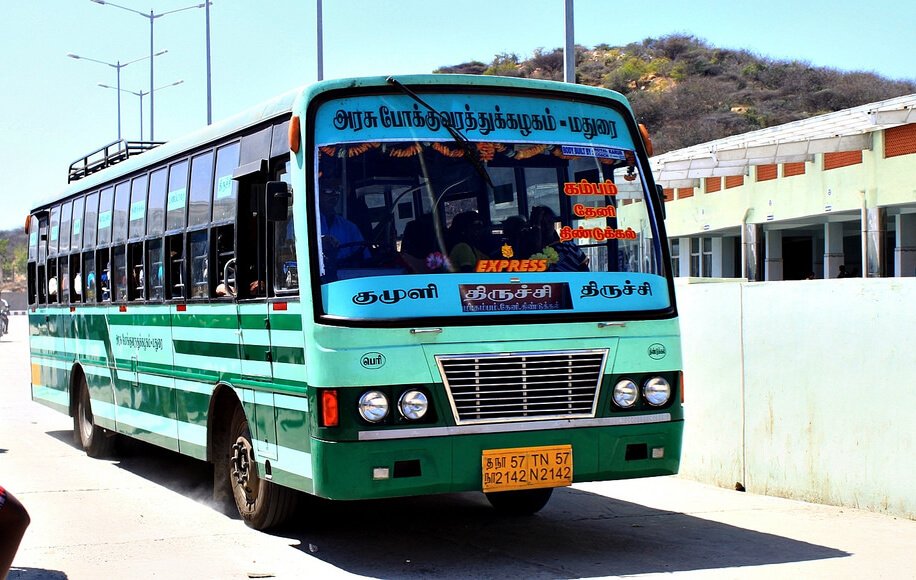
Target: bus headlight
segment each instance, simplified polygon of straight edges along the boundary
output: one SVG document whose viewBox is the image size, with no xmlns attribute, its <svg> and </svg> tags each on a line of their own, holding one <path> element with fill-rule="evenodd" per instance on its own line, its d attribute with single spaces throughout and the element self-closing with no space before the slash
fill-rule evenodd
<svg viewBox="0 0 916 580">
<path fill-rule="evenodd" d="M 625 408 L 630 408 L 637 402 L 639 394 L 639 389 L 634 381 L 627 379 L 623 379 L 616 384 L 613 391 L 613 401 L 618 407 Z"/>
<path fill-rule="evenodd" d="M 377 423 L 383 420 L 388 415 L 389 409 L 389 403 L 385 394 L 379 391 L 372 390 L 364 393 L 360 396 L 358 404 L 359 412 L 362 418 L 371 423 Z"/>
<path fill-rule="evenodd" d="M 399 411 L 404 418 L 411 420 L 418 420 L 425 416 L 429 405 L 427 395 L 421 391 L 411 389 L 403 393 L 400 398 L 398 404 Z"/>
<path fill-rule="evenodd" d="M 671 393 L 671 387 L 667 380 L 661 377 L 654 377 L 645 382 L 643 389 L 643 394 L 647 402 L 653 406 L 661 406 L 665 404 L 669 401 Z"/>
</svg>

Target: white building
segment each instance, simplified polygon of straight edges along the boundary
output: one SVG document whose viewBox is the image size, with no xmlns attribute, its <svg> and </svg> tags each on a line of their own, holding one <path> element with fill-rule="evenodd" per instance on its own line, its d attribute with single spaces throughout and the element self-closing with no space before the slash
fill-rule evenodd
<svg viewBox="0 0 916 580">
<path fill-rule="evenodd" d="M 850 276 L 916 276 L 916 93 L 694 146 L 653 157 L 650 162 L 656 179 L 665 189 L 668 231 L 675 275 L 707 277 L 742 277 L 752 280 L 773 280 L 838 277 L 842 266 Z"/>
</svg>

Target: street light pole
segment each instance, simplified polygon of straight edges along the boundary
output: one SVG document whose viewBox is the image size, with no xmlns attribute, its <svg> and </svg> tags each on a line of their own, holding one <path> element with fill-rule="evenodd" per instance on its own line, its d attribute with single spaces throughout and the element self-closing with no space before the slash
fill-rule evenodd
<svg viewBox="0 0 916 580">
<path fill-rule="evenodd" d="M 120 92 L 125 92 L 139 97 L 140 127 L 140 140 L 143 141 L 143 97 L 151 94 L 150 91 L 133 91 L 100 83 L 97 85 L 103 88 L 117 90 Z M 170 87 L 179 85 L 183 83 L 183 79 L 178 81 L 155 88 L 153 92 L 161 90 Z"/>
<path fill-rule="evenodd" d="M 119 60 L 115 63 L 111 63 L 91 58 L 80 56 L 69 52 L 66 56 L 79 60 L 84 60 L 106 65 L 116 69 L 117 73 L 117 84 L 120 91 L 120 75 L 121 69 L 131 64 L 150 58 L 150 56 L 145 56 L 123 63 Z M 119 91 L 117 102 L 118 140 L 120 141 L 122 137 L 121 125 L 121 108 L 120 93 Z M 155 54 L 151 53 L 152 58 L 169 52 L 166 49 Z"/>
<path fill-rule="evenodd" d="M 210 96 L 209 61 L 209 6 L 212 2 L 207 2 L 167 11 L 156 14 L 152 9 L 149 14 L 105 0 L 90 0 L 98 4 L 112 6 L 141 16 L 148 19 L 150 23 L 150 53 L 152 56 L 154 49 L 154 25 L 155 19 L 167 15 L 192 9 L 201 8 L 207 8 L 207 63 L 208 77 L 207 81 L 208 85 L 208 124 L 209 122 Z M 154 69 L 151 58 L 150 73 L 150 141 L 154 140 L 154 102 L 153 93 L 155 92 L 154 85 Z"/>
</svg>

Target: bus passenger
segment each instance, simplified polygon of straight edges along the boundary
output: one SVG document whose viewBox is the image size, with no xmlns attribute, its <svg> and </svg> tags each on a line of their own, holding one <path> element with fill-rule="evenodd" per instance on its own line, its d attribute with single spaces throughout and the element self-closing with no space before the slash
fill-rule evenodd
<svg viewBox="0 0 916 580">
<path fill-rule="evenodd" d="M 465 272 L 475 272 L 477 261 L 490 257 L 479 248 L 485 244 L 486 231 L 482 220 L 478 212 L 474 210 L 459 213 L 454 217 L 448 231 L 450 244 L 449 259 L 454 271 Z"/>
<path fill-rule="evenodd" d="M 337 268 L 345 265 L 354 266 L 370 259 L 363 236 L 358 227 L 350 221 L 337 213 L 337 206 L 341 193 L 341 189 L 339 183 L 333 180 L 326 180 L 321 186 L 319 190 L 320 231 L 324 256 L 330 262 Z"/>
<path fill-rule="evenodd" d="M 545 206 L 534 206 L 531 211 L 530 223 L 540 231 L 540 244 L 542 248 L 542 252 L 550 248 L 556 251 L 558 259 L 555 263 L 551 263 L 548 268 L 549 271 L 589 271 L 589 259 L 578 245 L 572 241 L 561 242 L 555 226 L 558 219 L 552 208 Z"/>
</svg>

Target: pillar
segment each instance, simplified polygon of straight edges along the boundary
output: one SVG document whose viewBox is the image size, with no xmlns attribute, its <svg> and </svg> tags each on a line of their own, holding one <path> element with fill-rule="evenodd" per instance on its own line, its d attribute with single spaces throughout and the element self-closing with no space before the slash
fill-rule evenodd
<svg viewBox="0 0 916 580">
<path fill-rule="evenodd" d="M 896 231 L 895 268 L 896 276 L 911 277 L 916 276 L 916 214 L 898 214 L 896 217 Z"/>
<path fill-rule="evenodd" d="M 824 230 L 825 235 L 824 246 L 824 278 L 837 278 L 840 266 L 844 264 L 843 235 L 843 223 L 826 223 Z"/>
<path fill-rule="evenodd" d="M 863 277 L 883 277 L 885 273 L 885 247 L 886 225 L 886 208 L 880 207 L 870 207 L 864 210 L 863 229 Z"/>
<path fill-rule="evenodd" d="M 763 280 L 763 272 L 761 266 L 764 250 L 762 241 L 763 235 L 763 227 L 759 224 L 751 224 L 745 223 L 742 229 L 743 276 L 749 281 L 759 281 Z"/>
<path fill-rule="evenodd" d="M 765 240 L 766 248 L 765 252 L 766 258 L 765 265 L 765 280 L 772 281 L 783 280 L 782 236 L 782 230 L 767 230 L 765 233 Z"/>
</svg>

